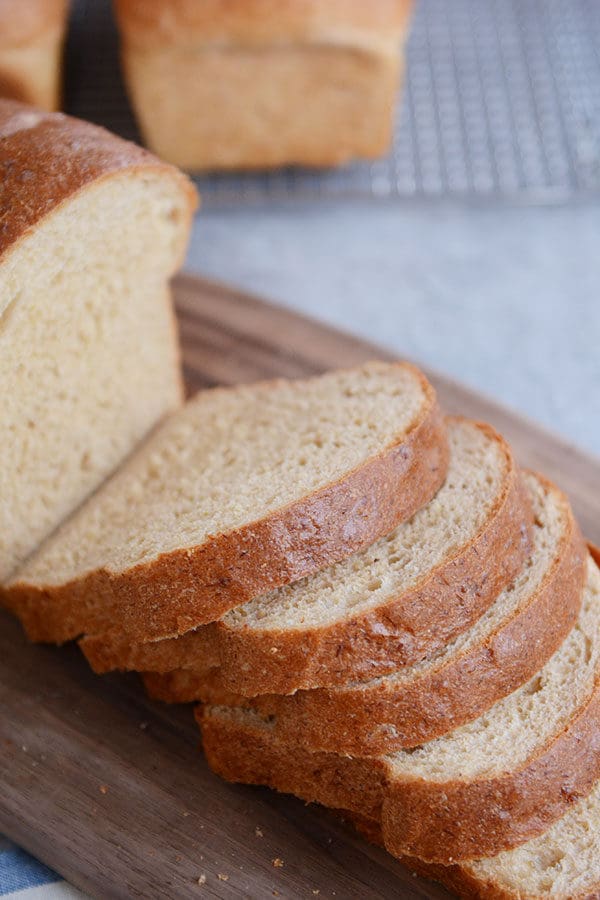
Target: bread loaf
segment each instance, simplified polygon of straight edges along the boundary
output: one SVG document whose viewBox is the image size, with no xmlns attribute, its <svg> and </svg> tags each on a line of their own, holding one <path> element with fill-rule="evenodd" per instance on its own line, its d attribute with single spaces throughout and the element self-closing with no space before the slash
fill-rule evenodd
<svg viewBox="0 0 600 900">
<path fill-rule="evenodd" d="M 116 0 L 124 67 L 130 95 L 147 144 L 162 157 L 187 169 L 253 169 L 285 165 L 330 166 L 358 157 L 374 158 L 385 152 L 390 143 L 395 99 L 401 67 L 401 48 L 407 32 L 412 0 L 373 0 L 365 4 L 350 0 L 207 0 Z"/>
<path fill-rule="evenodd" d="M 155 424 L 181 404 L 181 382 L 175 324 L 168 282 L 185 252 L 196 197 L 186 177 L 139 148 L 95 126 L 58 114 L 43 113 L 9 100 L 0 100 L 0 422 L 4 436 L 0 448 L 0 581 L 6 581 L 34 548 L 118 466 Z"/>
</svg>

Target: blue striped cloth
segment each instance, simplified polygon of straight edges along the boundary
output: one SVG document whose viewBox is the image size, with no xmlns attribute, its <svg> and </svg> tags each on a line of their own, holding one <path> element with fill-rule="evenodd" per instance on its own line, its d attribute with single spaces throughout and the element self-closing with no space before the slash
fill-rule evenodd
<svg viewBox="0 0 600 900">
<path fill-rule="evenodd" d="M 0 837 L 0 897 L 22 900 L 82 900 L 86 896 L 64 881 L 56 873 L 4 838 Z"/>
</svg>

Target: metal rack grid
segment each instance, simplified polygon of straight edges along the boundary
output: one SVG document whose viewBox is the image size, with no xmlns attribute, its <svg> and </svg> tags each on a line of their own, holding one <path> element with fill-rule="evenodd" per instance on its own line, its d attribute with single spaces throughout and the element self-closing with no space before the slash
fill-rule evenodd
<svg viewBox="0 0 600 900">
<path fill-rule="evenodd" d="M 407 78 L 400 101 L 392 153 L 376 163 L 356 163 L 334 171 L 286 170 L 262 174 L 201 176 L 196 179 L 206 205 L 274 199 L 363 197 L 380 198 L 425 198 L 454 197 L 538 203 L 561 201 L 600 192 L 600 0 L 418 0 L 407 56 Z M 97 0 L 77 0 L 67 47 L 67 110 L 111 128 L 126 137 L 139 138 L 120 77 L 116 34 L 107 3 Z"/>
</svg>

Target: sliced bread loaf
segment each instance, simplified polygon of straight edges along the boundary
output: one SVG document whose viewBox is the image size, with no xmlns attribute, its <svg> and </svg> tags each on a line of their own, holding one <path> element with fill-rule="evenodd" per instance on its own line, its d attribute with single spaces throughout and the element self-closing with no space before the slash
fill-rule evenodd
<svg viewBox="0 0 600 900">
<path fill-rule="evenodd" d="M 363 756 L 381 754 L 427 742 L 475 718 L 532 677 L 556 651 L 578 618 L 586 569 L 585 546 L 566 497 L 541 477 L 530 474 L 524 477 L 532 498 L 534 518 L 533 552 L 524 569 L 476 624 L 437 655 L 416 665 L 371 681 L 330 688 L 296 692 L 292 695 L 265 695 L 250 699 L 224 692 L 211 676 L 200 676 L 183 668 L 167 675 L 146 674 L 145 685 L 153 697 L 171 702 L 198 700 L 214 705 L 251 706 L 263 716 L 273 716 L 279 733 L 312 749 Z"/>
<path fill-rule="evenodd" d="M 86 640 L 81 646 L 97 671 L 120 666 L 159 672 L 182 667 L 204 673 L 218 665 L 221 686 L 248 696 L 268 692 L 288 693 L 300 688 L 342 683 L 349 678 L 367 678 L 422 659 L 471 626 L 516 574 L 529 555 L 530 505 L 509 447 L 490 427 L 465 420 L 449 420 L 450 464 L 445 484 L 430 503 L 405 524 L 359 554 L 298 583 L 260 597 L 228 614 L 218 623 L 173 641 L 135 647 L 120 638 L 110 646 L 101 639 Z"/>
<path fill-rule="evenodd" d="M 600 772 L 600 571 L 590 558 L 582 608 L 578 623 L 544 668 L 527 683 L 475 721 L 418 748 L 367 759 L 310 751 L 302 744 L 280 738 L 272 717 L 262 718 L 256 711 L 227 707 L 207 707 L 199 715 L 205 750 L 211 767 L 228 780 L 265 784 L 312 801 L 381 819 L 385 847 L 396 856 L 407 855 L 442 864 L 492 855 L 520 844 L 540 834 L 571 807 L 575 800 L 590 793 Z"/>
<path fill-rule="evenodd" d="M 155 424 L 181 403 L 181 384 L 175 322 L 167 283 L 185 253 L 195 198 L 191 183 L 180 173 L 141 149 L 95 126 L 58 114 L 45 114 L 10 100 L 0 100 L 0 429 L 0 582 L 5 581 L 37 545 L 116 468 Z"/>
<path fill-rule="evenodd" d="M 158 429 L 143 447 L 28 561 L 7 586 L 8 602 L 21 617 L 31 638 L 59 642 L 85 633 L 114 629 L 136 641 L 173 636 L 210 621 L 271 588 L 299 579 L 368 545 L 414 514 L 440 487 L 447 471 L 448 449 L 445 424 L 431 386 L 417 369 L 407 364 L 374 363 L 297 382 L 281 381 L 203 391 Z"/>
<path fill-rule="evenodd" d="M 600 780 L 589 795 L 575 803 L 564 816 L 541 835 L 511 850 L 504 851 L 495 856 L 446 866 L 425 863 L 415 858 L 402 857 L 401 862 L 414 873 L 440 882 L 461 897 L 482 900 L 595 900 L 600 896 Z M 373 843 L 384 845 L 380 822 L 347 812 L 343 818 L 350 819 L 363 836 Z"/>
</svg>

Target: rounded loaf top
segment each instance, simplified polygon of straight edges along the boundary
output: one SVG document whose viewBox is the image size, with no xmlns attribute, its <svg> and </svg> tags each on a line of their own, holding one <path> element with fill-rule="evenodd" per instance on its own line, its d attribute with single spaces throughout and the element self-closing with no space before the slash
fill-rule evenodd
<svg viewBox="0 0 600 900">
<path fill-rule="evenodd" d="M 58 113 L 46 113 L 12 100 L 0 99 L 0 255 L 7 251 L 38 222 L 72 196 L 95 181 L 125 170 L 163 172 L 187 195 L 191 215 L 197 203 L 195 190 L 187 177 L 173 166 L 163 162 L 147 151 L 112 134 L 104 128 Z"/>
<path fill-rule="evenodd" d="M 404 33 L 414 0 L 322 0 L 204 0 L 200 3 L 195 0 L 116 0 L 115 4 L 121 30 L 128 44 L 149 48 L 197 42 L 221 44 L 255 45 L 288 42 L 330 41 L 362 44 L 374 40 L 395 40 Z"/>
</svg>

